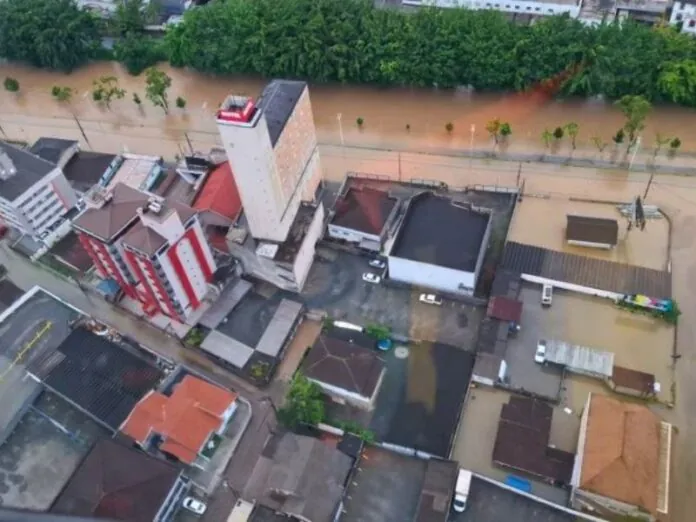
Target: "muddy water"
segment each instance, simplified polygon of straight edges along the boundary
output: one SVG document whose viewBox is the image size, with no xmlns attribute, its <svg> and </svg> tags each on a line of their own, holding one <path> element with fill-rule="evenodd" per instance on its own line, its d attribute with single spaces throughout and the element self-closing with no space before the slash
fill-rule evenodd
<svg viewBox="0 0 696 522">
<path fill-rule="evenodd" d="M 97 63 L 68 75 L 9 65 L 0 65 L 0 77 L 10 76 L 19 80 L 21 87 L 19 95 L 0 91 L 0 126 L 7 137 L 30 140 L 40 135 L 82 134 L 73 117 L 79 120 L 94 149 L 111 150 L 115 143 L 144 152 L 158 143 L 168 142 L 167 151 L 188 147 L 185 130 L 194 146 L 203 148 L 218 142 L 213 117 L 214 109 L 228 93 L 256 95 L 265 82 L 260 79 L 236 78 L 211 78 L 189 71 L 163 67 L 172 78 L 171 101 L 180 95 L 188 101 L 185 111 L 172 107 L 168 115 L 145 100 L 143 78 L 130 76 L 116 63 Z M 443 147 L 463 150 L 473 146 L 491 146 L 484 124 L 495 116 L 510 122 L 513 130 L 512 149 L 543 149 L 540 136 L 543 131 L 573 121 L 580 125 L 579 147 L 593 148 L 590 138 L 597 135 L 607 141 L 622 122 L 622 116 L 609 104 L 596 101 L 552 101 L 524 95 L 495 95 L 460 92 L 410 89 L 314 85 L 310 90 L 320 141 L 340 143 L 342 132 L 345 143 L 384 146 L 398 142 L 421 146 Z M 653 142 L 656 131 L 682 138 L 684 149 L 696 150 L 696 134 L 688 131 L 696 126 L 696 111 L 675 107 L 660 107 L 653 111 L 644 134 L 646 147 Z M 103 75 L 115 75 L 128 92 L 125 99 L 113 102 L 110 110 L 101 108 L 91 100 L 92 81 Z M 76 91 L 71 102 L 61 104 L 51 99 L 50 90 L 53 85 L 70 86 Z M 138 93 L 144 103 L 140 109 L 132 100 L 133 93 Z M 450 135 L 445 128 L 447 122 L 453 123 L 454 129 Z M 359 129 L 356 123 L 358 116 L 364 119 L 363 129 Z M 559 146 L 569 148 L 565 142 Z"/>
</svg>

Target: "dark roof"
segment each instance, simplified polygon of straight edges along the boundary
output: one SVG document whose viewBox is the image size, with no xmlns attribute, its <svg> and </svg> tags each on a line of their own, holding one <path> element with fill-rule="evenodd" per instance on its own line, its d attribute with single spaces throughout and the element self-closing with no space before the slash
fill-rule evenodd
<svg viewBox="0 0 696 522">
<path fill-rule="evenodd" d="M 618 221 L 611 219 L 572 215 L 567 215 L 566 241 L 579 241 L 593 243 L 606 244 L 614 246 L 618 241 Z"/>
<path fill-rule="evenodd" d="M 634 390 L 639 392 L 648 394 L 654 391 L 655 376 L 651 374 L 618 366 L 614 365 L 613 369 L 612 378 L 613 383 L 617 386 Z"/>
<path fill-rule="evenodd" d="M 474 272 L 481 249 L 486 247 L 482 243 L 490 216 L 455 204 L 450 199 L 427 192 L 413 197 L 393 247 L 390 255 L 459 270 Z"/>
<path fill-rule="evenodd" d="M 0 282 L 0 313 L 8 308 L 25 293 L 18 287 L 8 279 L 2 279 Z"/>
<path fill-rule="evenodd" d="M 107 170 L 117 156 L 103 153 L 86 151 L 80 151 L 71 158 L 63 169 L 65 177 L 76 190 L 84 192 L 97 183 Z"/>
<path fill-rule="evenodd" d="M 283 131 L 285 126 L 302 94 L 304 90 L 307 86 L 306 82 L 274 79 L 265 87 L 256 104 L 258 108 L 262 110 L 265 117 L 268 129 L 271 145 L 275 146 Z"/>
<path fill-rule="evenodd" d="M 80 242 L 76 233 L 73 230 L 50 248 L 50 253 L 72 266 L 76 268 L 82 272 L 86 272 L 93 265 L 93 261 L 85 249 Z"/>
<path fill-rule="evenodd" d="M 575 454 L 548 447 L 553 409 L 549 404 L 535 399 L 512 396 L 507 404 L 502 407 L 498 429 L 493 451 L 493 460 L 496 464 L 524 472 L 545 479 L 569 485 Z"/>
<path fill-rule="evenodd" d="M 514 242 L 507 241 L 501 263 L 503 268 L 525 274 L 542 277 L 552 280 L 566 282 L 591 288 L 625 294 L 643 294 L 656 298 L 670 298 L 672 294 L 671 289 L 671 276 L 669 272 L 639 267 L 577 255 L 569 254 Z"/>
<path fill-rule="evenodd" d="M 520 322 L 523 303 L 517 300 L 502 296 L 495 296 L 490 299 L 487 310 L 487 316 L 503 321 L 512 322 Z"/>
<path fill-rule="evenodd" d="M 75 146 L 78 142 L 74 140 L 67 140 L 63 139 L 42 137 L 35 142 L 29 150 L 33 154 L 40 157 L 45 160 L 50 162 L 56 164 L 60 161 L 61 157 L 66 151 Z"/>
<path fill-rule="evenodd" d="M 144 224 L 142 221 L 138 221 L 123 237 L 123 243 L 149 256 L 153 255 L 163 246 L 167 243 L 167 240 L 157 232 Z"/>
<path fill-rule="evenodd" d="M 380 235 L 392 211 L 398 202 L 397 198 L 390 196 L 387 192 L 366 187 L 351 187 L 346 192 L 336 203 L 334 207 L 335 214 L 332 220 L 331 224 L 375 235 Z"/>
<path fill-rule="evenodd" d="M 119 443 L 107 439 L 98 442 L 82 462 L 52 506 L 51 512 L 68 515 L 87 516 L 132 522 L 152 522 L 181 474 L 180 470 L 164 460 L 155 458 L 137 450 L 129 448 Z"/>
<path fill-rule="evenodd" d="M 149 198 L 147 194 L 122 183 L 117 183 L 111 192 L 113 197 L 99 208 L 88 208 L 72 222 L 75 227 L 104 240 L 109 240 L 137 218 L 137 210 L 144 207 L 147 203 Z"/>
<path fill-rule="evenodd" d="M 378 356 L 376 351 L 353 344 L 321 333 L 307 354 L 301 368 L 302 373 L 307 377 L 360 395 L 364 397 L 372 397 L 377 388 L 380 378 L 385 367 L 385 361 Z"/>
<path fill-rule="evenodd" d="M 458 463 L 453 461 L 436 459 L 429 459 L 427 465 L 415 522 L 447 522 L 459 468 Z"/>
<path fill-rule="evenodd" d="M 4 180 L 0 180 L 0 196 L 10 201 L 12 201 L 21 195 L 30 187 L 50 173 L 57 166 L 27 151 L 6 142 L 0 140 L 0 153 L 4 152 L 8 155 L 17 170 L 16 174 Z"/>
<path fill-rule="evenodd" d="M 116 431 L 126 419 L 137 402 L 160 381 L 163 375 L 161 371 L 118 345 L 81 327 L 72 331 L 54 353 L 50 353 L 47 358 L 33 362 L 30 370 L 50 388 L 83 409 L 108 427 Z"/>
<path fill-rule="evenodd" d="M 286 432 L 274 434 L 268 441 L 249 478 L 241 496 L 250 501 L 255 501 L 269 508 L 316 522 L 329 522 L 333 520 L 338 505 L 342 497 L 345 483 L 353 463 L 353 459 L 318 439 Z"/>
<path fill-rule="evenodd" d="M 498 296 L 503 296 L 514 299 L 518 298 L 521 288 L 521 278 L 519 273 L 513 271 L 498 269 L 496 271 L 491 290 L 491 297 Z"/>
</svg>

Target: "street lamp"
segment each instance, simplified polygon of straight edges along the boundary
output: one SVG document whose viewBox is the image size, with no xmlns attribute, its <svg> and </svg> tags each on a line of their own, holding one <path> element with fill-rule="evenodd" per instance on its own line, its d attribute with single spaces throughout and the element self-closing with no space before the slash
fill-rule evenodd
<svg viewBox="0 0 696 522">
<path fill-rule="evenodd" d="M 341 144 L 342 148 L 344 145 L 344 137 L 342 123 L 342 113 L 337 113 L 337 119 L 339 128 L 339 132 Z"/>
<path fill-rule="evenodd" d="M 474 139 L 476 128 L 475 124 L 471 124 L 470 129 L 471 134 L 470 139 L 470 167 L 471 169 L 473 158 Z"/>
</svg>

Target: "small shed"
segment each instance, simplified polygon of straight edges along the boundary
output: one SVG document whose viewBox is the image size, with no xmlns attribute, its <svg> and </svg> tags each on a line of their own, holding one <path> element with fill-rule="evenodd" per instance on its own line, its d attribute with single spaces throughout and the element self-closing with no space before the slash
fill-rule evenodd
<svg viewBox="0 0 696 522">
<path fill-rule="evenodd" d="M 613 370 L 613 374 L 610 382 L 615 392 L 630 395 L 644 397 L 655 394 L 655 375 L 619 366 L 614 366 Z"/>
<path fill-rule="evenodd" d="M 560 341 L 551 340 L 546 342 L 546 351 L 545 358 L 546 362 L 556 364 L 564 367 L 570 372 L 585 375 L 602 379 L 607 379 L 612 377 L 614 364 L 614 354 L 609 352 L 572 344 Z"/>
<path fill-rule="evenodd" d="M 496 296 L 490 299 L 487 311 L 487 316 L 498 320 L 519 323 L 521 318 L 523 302 L 502 296 Z"/>
<path fill-rule="evenodd" d="M 566 241 L 572 245 L 606 249 L 610 249 L 616 246 L 618 242 L 618 222 L 613 219 L 601 218 L 573 215 L 567 215 L 566 237 Z"/>
</svg>

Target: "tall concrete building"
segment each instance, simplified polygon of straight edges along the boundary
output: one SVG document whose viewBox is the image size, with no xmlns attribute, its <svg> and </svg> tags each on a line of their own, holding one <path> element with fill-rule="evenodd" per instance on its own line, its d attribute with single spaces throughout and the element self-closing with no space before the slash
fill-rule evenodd
<svg viewBox="0 0 696 522">
<path fill-rule="evenodd" d="M 217 124 L 243 206 L 243 214 L 227 236 L 227 243 L 231 254 L 240 259 L 246 272 L 288 290 L 299 291 L 304 284 L 314 257 L 316 243 L 323 229 L 324 209 L 318 199 L 322 175 L 315 128 L 307 84 L 299 81 L 274 80 L 264 90 L 257 101 L 248 97 L 228 96 L 217 113 Z"/>
</svg>

